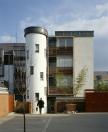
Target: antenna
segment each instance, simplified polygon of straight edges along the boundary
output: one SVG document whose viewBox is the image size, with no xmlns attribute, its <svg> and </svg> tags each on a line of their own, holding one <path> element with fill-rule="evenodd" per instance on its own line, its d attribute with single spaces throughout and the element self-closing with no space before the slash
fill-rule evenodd
<svg viewBox="0 0 108 132">
<path fill-rule="evenodd" d="M 16 44 L 18 42 L 17 39 L 18 39 L 17 28 L 17 23 L 16 26 L 16 30 L 15 34 Z"/>
</svg>

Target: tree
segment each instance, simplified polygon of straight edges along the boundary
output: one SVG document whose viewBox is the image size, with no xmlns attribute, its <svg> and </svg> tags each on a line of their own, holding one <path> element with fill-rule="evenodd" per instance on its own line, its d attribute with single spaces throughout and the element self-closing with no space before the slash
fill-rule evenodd
<svg viewBox="0 0 108 132">
<path fill-rule="evenodd" d="M 71 82 L 72 78 L 72 74 L 70 77 L 68 74 L 68 77 L 66 73 L 65 75 L 64 72 L 59 70 L 59 68 L 57 68 L 56 71 L 56 82 L 57 88 L 60 92 L 61 91 L 62 94 L 72 94 L 73 90 L 71 89 L 73 89 L 72 84 L 72 80 Z"/>
<path fill-rule="evenodd" d="M 87 69 L 86 65 L 80 72 L 76 78 L 74 82 L 74 84 L 73 95 L 76 96 L 80 91 L 82 87 L 83 87 L 86 80 Z"/>
<path fill-rule="evenodd" d="M 26 130 L 25 123 L 26 125 L 25 118 L 25 105 L 26 91 L 26 80 L 25 82 L 26 78 L 25 80 L 26 76 L 26 72 L 24 71 L 23 70 L 20 66 L 19 69 L 16 73 L 16 78 L 17 78 L 19 83 L 19 87 L 17 89 L 19 93 L 22 97 L 23 102 L 23 106 L 22 110 L 24 119 L 24 132 L 26 132 Z"/>
<path fill-rule="evenodd" d="M 21 51 L 19 49 L 18 52 L 16 50 L 16 54 L 14 50 L 13 52 L 13 63 L 15 68 L 14 73 L 14 80 L 15 78 L 14 82 L 19 96 L 20 95 L 22 97 L 23 105 L 23 109 L 22 109 L 24 120 L 24 132 L 26 132 L 26 128 L 25 113 L 25 105 L 26 99 L 25 101 L 26 95 L 26 72 L 23 64 L 21 60 L 20 53 L 21 55 Z M 23 57 L 25 57 L 24 55 Z M 15 61 L 16 60 L 18 61 Z"/>
<path fill-rule="evenodd" d="M 108 82 L 106 82 L 103 80 L 101 79 L 103 78 L 98 79 L 97 77 L 94 84 L 96 84 L 94 86 L 95 90 L 100 91 L 108 91 Z"/>
</svg>

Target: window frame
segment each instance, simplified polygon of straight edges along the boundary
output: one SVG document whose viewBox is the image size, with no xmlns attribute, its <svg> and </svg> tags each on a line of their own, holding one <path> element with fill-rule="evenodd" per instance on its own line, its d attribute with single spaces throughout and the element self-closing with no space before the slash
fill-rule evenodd
<svg viewBox="0 0 108 132">
<path fill-rule="evenodd" d="M 44 80 L 44 72 L 40 72 L 40 80 Z"/>
<path fill-rule="evenodd" d="M 38 53 L 39 51 L 39 44 L 35 44 L 35 52 Z"/>
<path fill-rule="evenodd" d="M 34 66 L 30 66 L 30 75 L 33 75 L 34 73 Z"/>
</svg>

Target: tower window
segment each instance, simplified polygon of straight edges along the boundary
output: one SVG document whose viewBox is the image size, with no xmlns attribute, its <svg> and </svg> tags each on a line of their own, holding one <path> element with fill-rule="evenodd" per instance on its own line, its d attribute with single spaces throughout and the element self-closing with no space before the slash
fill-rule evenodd
<svg viewBox="0 0 108 132">
<path fill-rule="evenodd" d="M 43 80 L 44 79 L 44 75 L 43 72 L 40 72 L 40 79 Z"/>
<path fill-rule="evenodd" d="M 39 44 L 35 44 L 35 48 L 36 48 L 35 52 L 39 52 Z"/>
<path fill-rule="evenodd" d="M 30 66 L 30 74 L 33 75 L 34 73 L 34 66 Z"/>
</svg>

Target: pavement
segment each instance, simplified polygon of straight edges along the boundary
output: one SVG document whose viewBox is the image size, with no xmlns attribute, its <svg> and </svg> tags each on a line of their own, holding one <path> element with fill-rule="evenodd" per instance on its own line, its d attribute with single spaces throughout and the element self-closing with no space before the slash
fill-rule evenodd
<svg viewBox="0 0 108 132">
<path fill-rule="evenodd" d="M 70 132 L 108 132 L 108 113 L 77 113 L 73 114 L 71 113 L 69 114 L 48 114 L 38 115 L 30 114 L 26 114 L 26 132 L 67 132 L 65 131 Z M 8 117 L 0 118 L 0 132 L 13 132 L 11 131 L 19 132 L 23 132 L 24 127 L 23 122 L 23 116 L 22 114 L 18 114 L 12 113 L 7 116 Z"/>
</svg>

